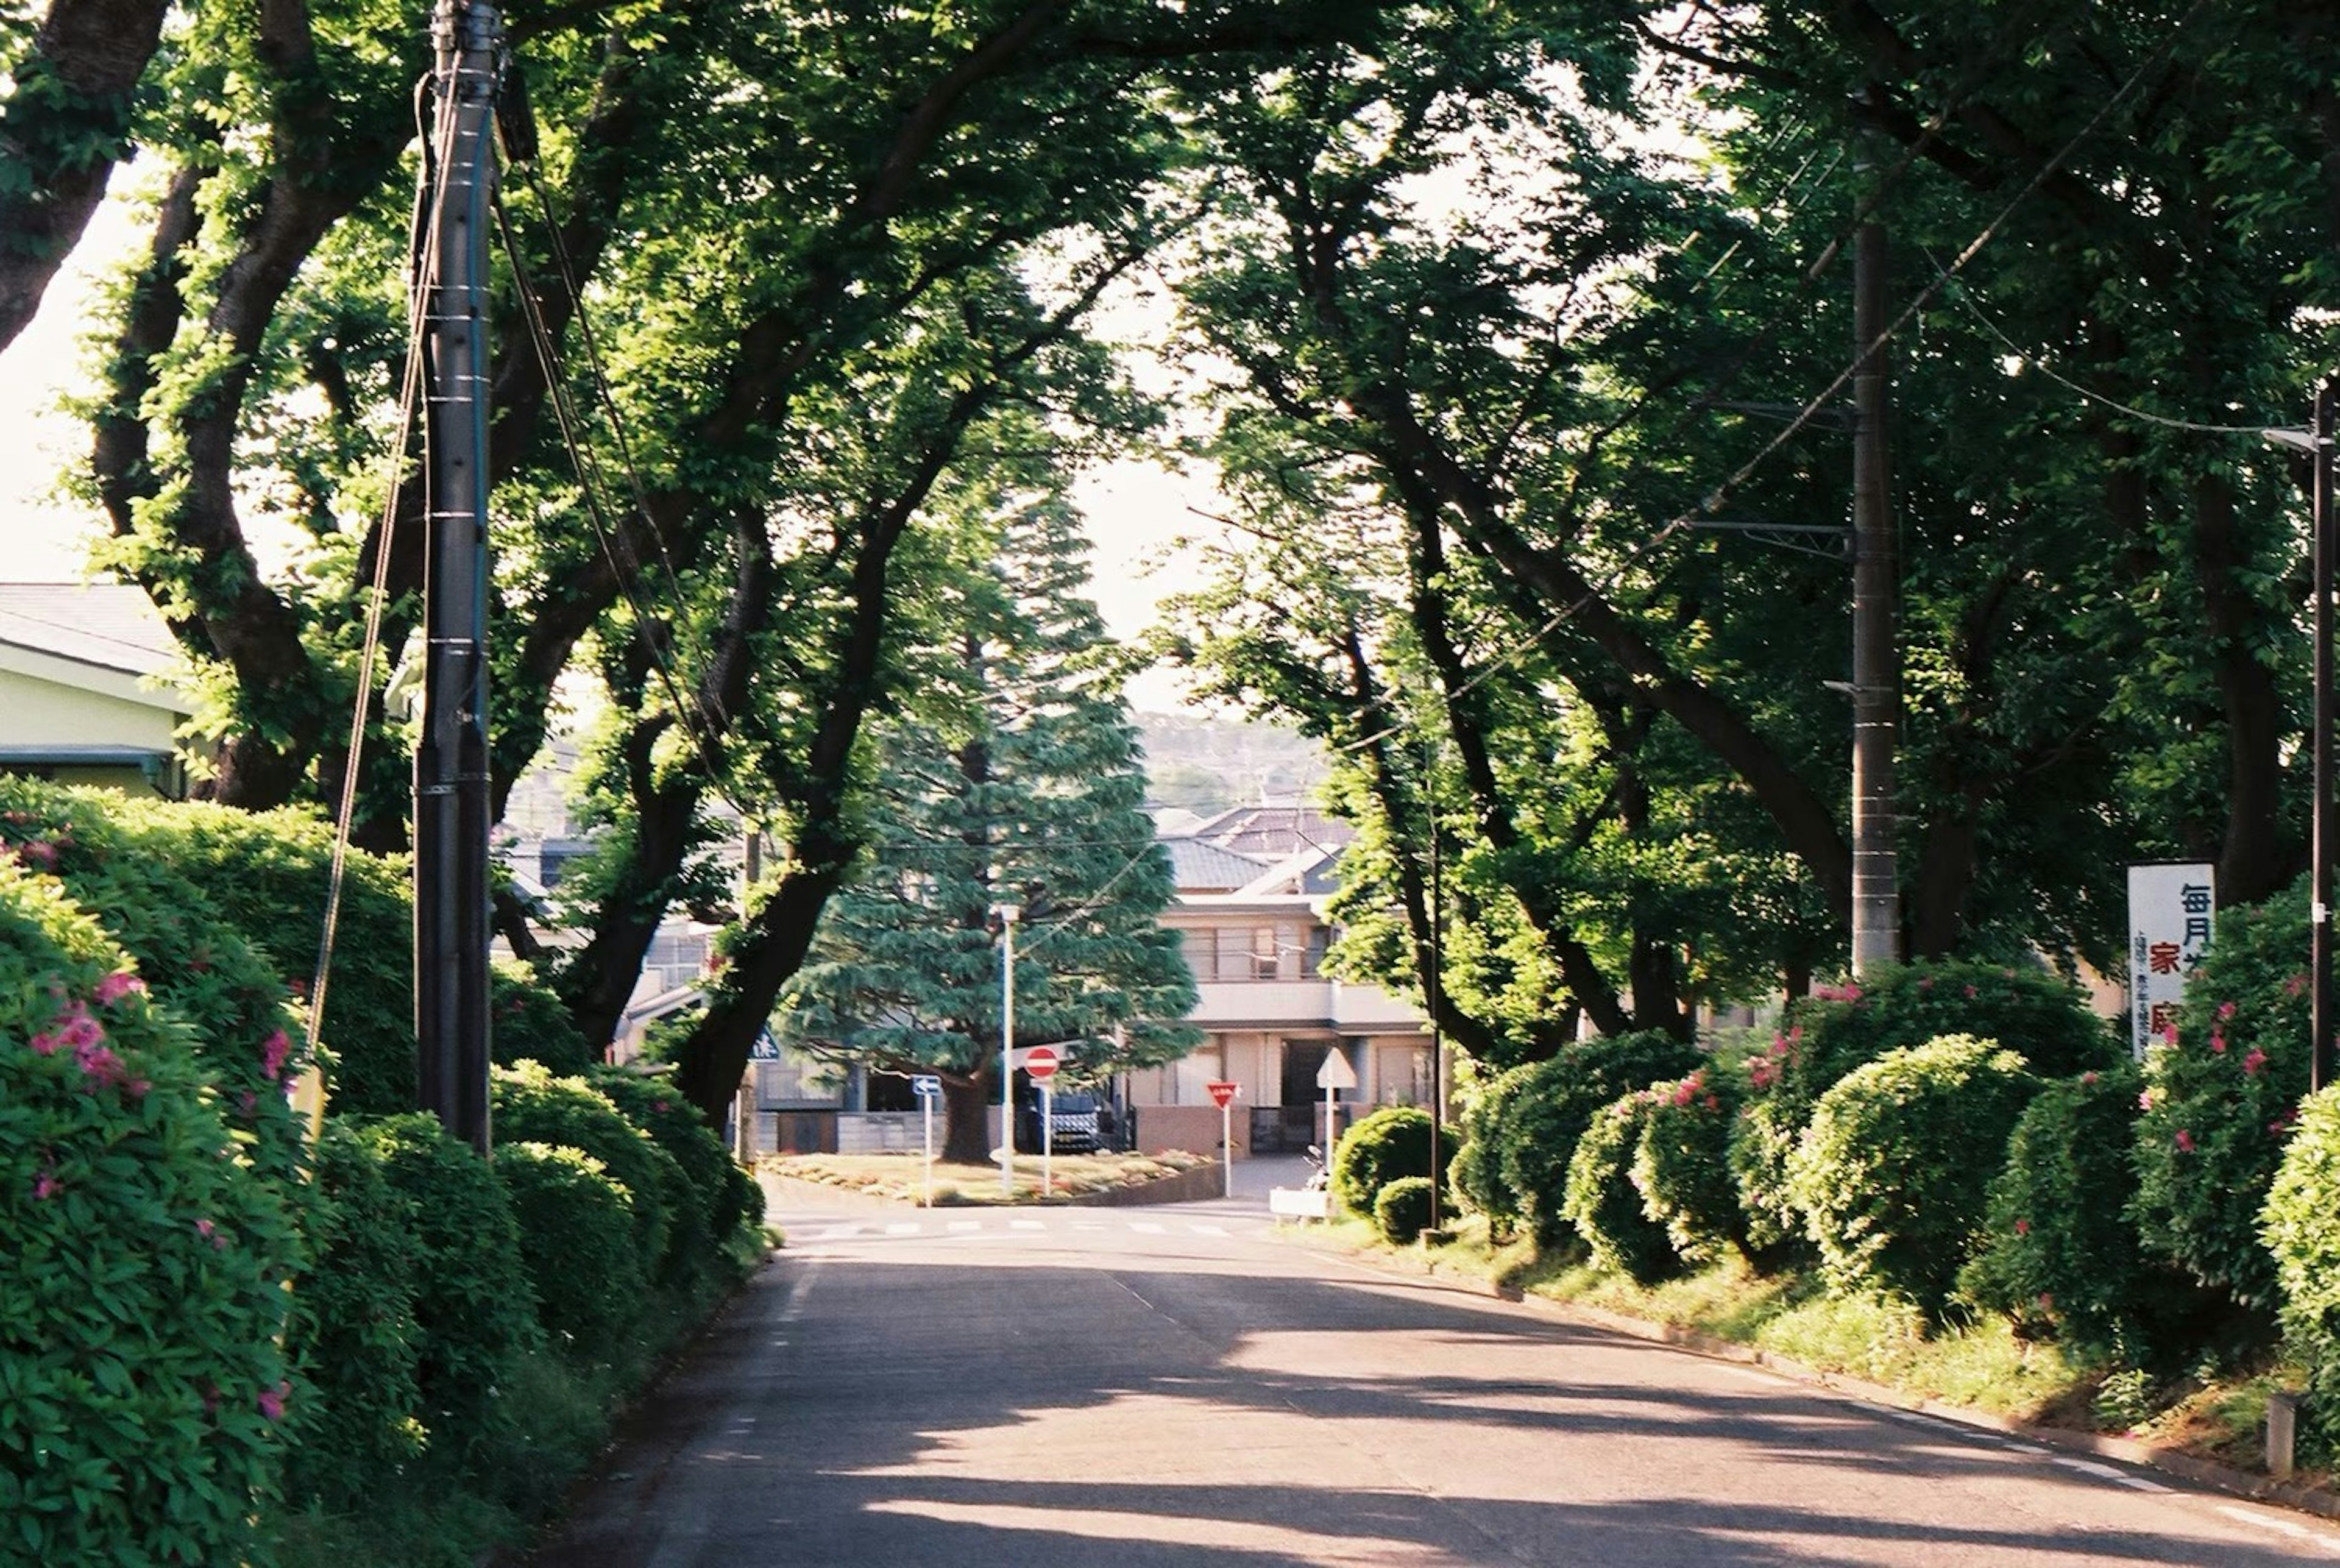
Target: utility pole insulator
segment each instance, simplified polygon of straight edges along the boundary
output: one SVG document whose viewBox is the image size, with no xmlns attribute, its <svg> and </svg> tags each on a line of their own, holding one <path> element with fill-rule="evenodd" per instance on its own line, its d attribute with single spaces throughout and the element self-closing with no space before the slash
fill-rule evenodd
<svg viewBox="0 0 2340 1568">
<path fill-rule="evenodd" d="M 418 1104 L 483 1154 L 490 1147 L 489 1072 L 491 894 L 488 875 L 491 810 L 486 621 L 488 587 L 488 243 L 495 173 L 493 132 L 501 35 L 498 15 L 486 5 L 440 0 L 432 22 L 434 107 L 425 156 L 432 175 L 418 264 L 424 310 L 425 558 L 422 719 L 414 761 L 414 881 Z"/>
</svg>

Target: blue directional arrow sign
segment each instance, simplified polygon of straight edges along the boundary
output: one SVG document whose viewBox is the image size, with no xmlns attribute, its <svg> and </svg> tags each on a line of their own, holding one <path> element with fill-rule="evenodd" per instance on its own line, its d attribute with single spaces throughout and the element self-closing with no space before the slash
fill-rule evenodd
<svg viewBox="0 0 2340 1568">
<path fill-rule="evenodd" d="M 940 1098 L 942 1092 L 941 1080 L 937 1075 L 922 1074 L 911 1076 L 910 1082 L 913 1095 L 921 1098 Z"/>
</svg>

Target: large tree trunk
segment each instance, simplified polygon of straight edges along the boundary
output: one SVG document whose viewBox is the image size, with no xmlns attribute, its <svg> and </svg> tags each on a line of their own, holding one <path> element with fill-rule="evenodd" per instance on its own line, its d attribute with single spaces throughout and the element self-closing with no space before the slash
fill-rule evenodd
<svg viewBox="0 0 2340 1568">
<path fill-rule="evenodd" d="M 970 1077 L 949 1073 L 942 1076 L 947 1122 L 946 1137 L 941 1158 L 949 1163 L 980 1165 L 990 1159 L 995 1141 L 989 1131 L 989 1113 L 997 1097 L 996 1072 L 980 1071 Z"/>
<path fill-rule="evenodd" d="M 48 285 L 78 242 L 101 199 L 114 165 L 128 152 L 134 92 L 158 43 L 169 0 L 54 0 L 30 49 L 14 74 L 9 93 L 0 96 L 0 350 L 11 343 L 35 314 Z"/>
</svg>

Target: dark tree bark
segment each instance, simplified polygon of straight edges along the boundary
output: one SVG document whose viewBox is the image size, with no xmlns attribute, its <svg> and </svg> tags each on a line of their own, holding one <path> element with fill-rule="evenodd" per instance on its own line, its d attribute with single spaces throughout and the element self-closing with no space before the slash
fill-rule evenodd
<svg viewBox="0 0 2340 1568">
<path fill-rule="evenodd" d="M 128 154 L 134 92 L 158 44 L 169 0 L 54 0 L 0 106 L 0 350 L 14 342 L 36 312 L 50 283 L 78 242 L 101 199 L 114 165 Z"/>
</svg>

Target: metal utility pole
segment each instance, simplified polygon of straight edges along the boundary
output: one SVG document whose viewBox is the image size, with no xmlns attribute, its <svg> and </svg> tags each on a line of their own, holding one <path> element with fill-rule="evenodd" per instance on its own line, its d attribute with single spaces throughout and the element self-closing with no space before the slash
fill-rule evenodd
<svg viewBox="0 0 2340 1568">
<path fill-rule="evenodd" d="M 1014 1197 L 1015 1117 L 1014 1089 L 1015 993 L 1015 927 L 1022 912 L 1017 905 L 1003 904 L 993 907 L 1001 922 L 1002 948 L 1001 1142 L 1000 1146 L 1002 1198 Z"/>
<path fill-rule="evenodd" d="M 1855 261 L 1855 329 L 1859 358 L 1855 379 L 1857 427 L 1854 466 L 1853 742 L 1851 968 L 1856 978 L 1902 957 L 1896 849 L 1895 747 L 1900 700 L 1896 631 L 1898 563 L 1890 502 L 1887 438 L 1889 379 L 1885 348 L 1888 254 L 1884 227 L 1872 218 L 1858 228 Z"/>
<path fill-rule="evenodd" d="M 1429 1135 L 1430 1231 L 1441 1229 L 1443 1197 L 1441 1174 L 1442 1132 L 1446 1108 L 1445 1059 L 1439 1004 L 1443 992 L 1443 893 L 1441 850 L 1434 784 L 1426 769 L 1424 785 L 1429 839 L 1429 958 L 1430 983 L 1426 989 L 1433 1052 L 1433 1105 Z"/>
<path fill-rule="evenodd" d="M 2311 1022 L 2310 1092 L 2332 1082 L 2334 965 L 2331 945 L 2335 844 L 2334 722 L 2335 719 L 2333 625 L 2336 546 L 2332 511 L 2335 393 L 2340 392 L 2340 376 L 2317 389 L 2312 430 L 2313 679 L 2313 789 L 2311 853 Z"/>
<path fill-rule="evenodd" d="M 424 300 L 426 517 L 422 726 L 415 755 L 414 847 L 416 1009 L 419 1104 L 483 1154 L 489 1147 L 490 807 L 486 651 L 488 348 L 485 299 L 494 156 L 494 104 L 501 35 L 498 15 L 486 5 L 439 0 L 432 23 L 434 110 L 426 155 L 433 174 L 419 263 Z"/>
</svg>

